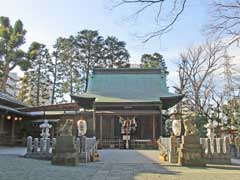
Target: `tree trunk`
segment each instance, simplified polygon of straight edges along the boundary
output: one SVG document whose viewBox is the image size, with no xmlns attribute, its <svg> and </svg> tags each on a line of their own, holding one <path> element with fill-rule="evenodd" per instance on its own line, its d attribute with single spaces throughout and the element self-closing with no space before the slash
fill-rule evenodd
<svg viewBox="0 0 240 180">
<path fill-rule="evenodd" d="M 1 86 L 1 88 L 3 93 L 6 93 L 7 91 L 7 82 L 9 75 L 10 70 L 9 67 L 9 63 L 7 63 L 3 69 L 3 75 L 1 83 L 2 88 Z"/>
<path fill-rule="evenodd" d="M 2 92 L 5 93 L 7 92 L 7 83 L 8 77 L 8 73 L 6 73 L 3 77 L 1 85 L 2 85 Z"/>
<path fill-rule="evenodd" d="M 53 84 L 52 93 L 52 97 L 51 104 L 54 104 L 55 96 L 56 83 L 57 75 L 57 60 L 55 61 L 54 70 L 54 77 Z"/>
<path fill-rule="evenodd" d="M 40 93 L 40 76 L 41 68 L 41 64 L 39 63 L 38 71 L 37 84 L 37 92 L 36 101 L 36 105 L 39 106 L 39 102 L 40 98 L 39 99 Z"/>
<path fill-rule="evenodd" d="M 200 101 L 199 92 L 197 91 L 196 90 L 194 100 L 195 106 L 194 110 L 195 108 L 195 112 L 200 112 L 200 103 L 199 105 Z"/>
<path fill-rule="evenodd" d="M 89 65 L 90 67 L 90 59 L 88 56 L 88 60 L 86 72 L 86 77 L 85 88 L 84 92 L 86 92 L 88 87 L 89 73 L 90 69 Z"/>
<path fill-rule="evenodd" d="M 86 77 L 85 88 L 84 92 L 86 92 L 88 87 L 88 83 L 89 75 L 89 70 L 87 69 L 86 73 Z"/>
<path fill-rule="evenodd" d="M 72 72 L 73 66 L 71 61 L 70 72 L 70 95 L 74 94 L 73 93 L 73 76 Z M 72 96 L 71 98 L 71 103 L 72 101 Z"/>
</svg>

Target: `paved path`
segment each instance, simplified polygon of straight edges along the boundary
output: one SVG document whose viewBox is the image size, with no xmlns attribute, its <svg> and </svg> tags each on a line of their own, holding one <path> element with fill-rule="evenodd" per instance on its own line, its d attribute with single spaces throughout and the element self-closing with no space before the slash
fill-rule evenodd
<svg viewBox="0 0 240 180">
<path fill-rule="evenodd" d="M 130 164 L 136 163 L 140 164 L 159 163 L 159 151 L 155 150 L 100 150 L 99 152 L 101 156 L 100 156 L 102 161 L 106 163 L 132 163 Z"/>
<path fill-rule="evenodd" d="M 27 151 L 27 149 L 23 147 L 1 147 L 0 145 L 0 155 L 16 155 L 23 156 Z"/>
<path fill-rule="evenodd" d="M 19 148 L 11 148 L 7 150 L 7 148 L 0 148 L 0 180 L 74 180 L 150 180 L 177 180 L 181 179 L 192 180 L 210 180 L 215 179 L 222 180 L 227 179 L 236 180 L 240 180 L 240 166 L 212 166 L 205 168 L 190 168 L 171 165 L 165 163 L 163 164 L 158 161 L 158 152 L 154 150 L 101 150 L 100 153 L 101 161 L 93 163 L 81 164 L 76 167 L 71 167 L 53 166 L 49 161 L 45 161 L 30 159 L 26 159 L 15 155 L 21 155 L 25 149 Z M 6 155 L 8 151 L 10 155 Z"/>
</svg>

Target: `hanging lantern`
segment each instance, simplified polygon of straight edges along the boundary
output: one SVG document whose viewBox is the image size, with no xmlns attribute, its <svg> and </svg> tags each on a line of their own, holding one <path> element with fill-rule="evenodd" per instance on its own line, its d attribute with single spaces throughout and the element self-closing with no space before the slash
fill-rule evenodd
<svg viewBox="0 0 240 180">
<path fill-rule="evenodd" d="M 14 117 L 14 120 L 17 121 L 18 119 L 18 117 Z"/>
<path fill-rule="evenodd" d="M 21 121 L 22 121 L 22 117 L 19 117 L 18 120 Z"/>
<path fill-rule="evenodd" d="M 86 134 L 87 130 L 87 124 L 86 120 L 80 120 L 78 121 L 77 122 L 78 132 L 78 136 L 82 136 Z"/>
<path fill-rule="evenodd" d="M 5 118 L 8 120 L 12 119 L 11 118 L 11 116 L 9 115 Z"/>
<path fill-rule="evenodd" d="M 176 119 L 175 118 L 172 122 L 172 129 L 175 136 L 180 136 L 181 134 L 181 127 L 182 129 L 181 125 L 181 121 Z"/>
</svg>

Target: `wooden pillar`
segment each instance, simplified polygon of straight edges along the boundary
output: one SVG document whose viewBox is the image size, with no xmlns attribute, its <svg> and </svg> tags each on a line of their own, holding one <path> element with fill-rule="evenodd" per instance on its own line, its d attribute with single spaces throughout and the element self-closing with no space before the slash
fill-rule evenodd
<svg viewBox="0 0 240 180">
<path fill-rule="evenodd" d="M 5 115 L 3 114 L 1 114 L 0 119 L 0 134 L 4 132 L 4 125 Z"/>
<path fill-rule="evenodd" d="M 112 116 L 111 119 L 111 138 L 114 139 L 114 116 Z"/>
<path fill-rule="evenodd" d="M 162 102 L 160 99 L 159 112 L 160 110 L 159 118 L 158 127 L 159 125 L 158 129 L 159 133 L 158 136 L 162 136 L 163 134 L 163 129 L 162 116 Z"/>
<path fill-rule="evenodd" d="M 11 134 L 11 143 L 14 144 L 15 142 L 15 121 L 16 120 L 12 119 L 12 123 Z"/>
<path fill-rule="evenodd" d="M 93 136 L 96 136 L 96 111 L 95 104 L 93 104 Z"/>
<path fill-rule="evenodd" d="M 155 120 L 155 114 L 153 114 L 152 117 L 152 139 L 154 143 L 156 140 L 156 134 L 155 129 L 156 131 Z"/>
<path fill-rule="evenodd" d="M 103 119 L 103 115 L 101 113 L 100 116 L 100 127 L 99 125 L 100 129 L 100 140 L 102 140 L 102 135 L 103 125 L 103 121 L 102 123 Z"/>
<path fill-rule="evenodd" d="M 54 128 L 55 128 L 53 124 L 51 130 L 51 132 L 52 138 L 56 136 L 53 134 L 55 133 Z"/>
<path fill-rule="evenodd" d="M 144 135 L 144 118 L 142 118 L 140 122 L 140 127 L 141 125 L 140 132 L 140 139 L 143 139 Z"/>
</svg>

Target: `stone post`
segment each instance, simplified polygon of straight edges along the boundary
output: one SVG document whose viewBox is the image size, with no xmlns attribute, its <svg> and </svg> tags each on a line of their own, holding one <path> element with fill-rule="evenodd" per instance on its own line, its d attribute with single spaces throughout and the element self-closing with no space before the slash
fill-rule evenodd
<svg viewBox="0 0 240 180">
<path fill-rule="evenodd" d="M 211 143 L 209 137 L 207 140 L 207 154 L 208 156 L 212 154 L 211 147 Z"/>
<path fill-rule="evenodd" d="M 219 152 L 222 157 L 223 153 L 223 139 L 220 138 L 219 140 L 219 144 L 220 148 L 219 146 Z"/>
<path fill-rule="evenodd" d="M 34 141 L 33 152 L 36 153 L 38 152 L 38 142 L 39 142 L 38 138 L 34 138 Z"/>
<path fill-rule="evenodd" d="M 80 147 L 81 149 L 80 142 L 80 138 L 76 138 L 76 148 L 78 153 L 80 153 Z"/>
<path fill-rule="evenodd" d="M 85 152 L 86 150 L 86 136 L 82 136 L 81 139 L 81 152 Z"/>
<path fill-rule="evenodd" d="M 205 144 L 206 142 L 206 148 L 204 152 L 204 156 L 206 161 L 207 162 L 211 161 L 212 155 L 211 146 L 211 142 L 209 138 L 207 138 Z"/>
<path fill-rule="evenodd" d="M 40 138 L 40 151 L 41 153 L 45 151 L 44 144 L 45 146 L 45 140 L 42 138 Z"/>
<path fill-rule="evenodd" d="M 47 138 L 46 141 L 46 152 L 49 153 L 50 153 L 50 138 Z"/>
<path fill-rule="evenodd" d="M 229 138 L 228 137 L 224 137 L 224 144 L 225 148 L 224 149 L 226 154 L 230 154 L 229 142 Z"/>
<path fill-rule="evenodd" d="M 215 137 L 213 140 L 213 150 L 215 154 L 218 152 L 217 149 L 217 139 Z"/>
<path fill-rule="evenodd" d="M 52 138 L 52 151 L 54 151 L 56 146 L 56 138 Z"/>
<path fill-rule="evenodd" d="M 171 136 L 169 139 L 169 145 L 170 149 L 169 150 L 170 152 L 168 154 L 168 161 L 171 163 L 177 163 L 178 161 L 178 154 L 177 147 L 178 149 L 178 144 L 176 136 Z"/>
<path fill-rule="evenodd" d="M 29 136 L 27 138 L 27 153 L 32 153 L 33 148 L 32 143 L 32 138 L 33 137 Z"/>
</svg>

